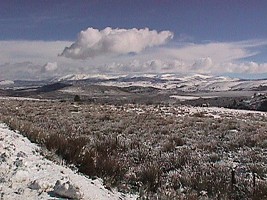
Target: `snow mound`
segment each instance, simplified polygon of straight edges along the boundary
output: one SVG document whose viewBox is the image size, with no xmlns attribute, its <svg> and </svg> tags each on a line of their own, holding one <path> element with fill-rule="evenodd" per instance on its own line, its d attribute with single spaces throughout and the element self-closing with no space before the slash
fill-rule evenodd
<svg viewBox="0 0 267 200">
<path fill-rule="evenodd" d="M 32 181 L 29 185 L 29 188 L 33 190 L 46 191 L 51 190 L 49 189 L 53 187 L 49 182 L 42 180 L 36 180 Z"/>
<path fill-rule="evenodd" d="M 68 181 L 67 182 L 63 182 L 60 180 L 58 180 L 55 185 L 53 189 L 55 190 L 53 191 L 56 195 L 67 198 L 76 199 L 81 199 L 83 196 L 82 192 L 80 191 L 79 187 L 76 186 Z"/>
<path fill-rule="evenodd" d="M 104 186 L 101 179 L 92 180 L 75 172 L 68 168 L 54 163 L 46 159 L 40 154 L 41 150 L 37 145 L 32 143 L 26 138 L 16 132 L 9 130 L 7 126 L 1 123 L 0 124 L 0 199 L 9 200 L 18 200 L 25 199 L 29 200 L 44 199 L 60 199 L 65 198 L 69 199 L 102 200 L 115 200 L 119 199 L 123 200 L 134 199 L 138 197 L 123 194 L 119 192 L 107 190 Z"/>
</svg>

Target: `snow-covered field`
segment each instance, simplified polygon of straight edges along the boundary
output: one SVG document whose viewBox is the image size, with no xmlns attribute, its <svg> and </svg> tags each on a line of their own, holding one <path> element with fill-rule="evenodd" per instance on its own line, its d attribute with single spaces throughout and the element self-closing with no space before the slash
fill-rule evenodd
<svg viewBox="0 0 267 200">
<path fill-rule="evenodd" d="M 193 96 L 179 95 L 172 95 L 169 97 L 173 98 L 178 99 L 181 101 L 189 100 L 193 100 L 201 98 L 214 98 L 218 96 L 202 96 L 204 97 L 198 96 Z"/>
<path fill-rule="evenodd" d="M 7 96 L 7 97 L 0 96 L 0 100 L 11 100 L 26 101 L 51 101 L 53 100 L 43 99 L 30 98 L 24 97 L 11 97 Z"/>
<path fill-rule="evenodd" d="M 0 199 L 7 200 L 31 200 L 42 199 L 63 199 L 63 197 L 68 198 L 73 198 L 90 200 L 115 199 L 135 199 L 135 196 L 124 195 L 124 194 L 114 191 L 107 190 L 100 179 L 93 180 L 79 174 L 66 167 L 58 165 L 46 159 L 40 154 L 41 150 L 37 145 L 32 143 L 25 137 L 11 130 L 4 124 L 0 124 Z"/>
<path fill-rule="evenodd" d="M 40 149 L 31 143 L 25 138 L 9 130 L 3 124 L 0 129 L 1 137 L 0 141 L 1 159 L 1 192 L 5 199 L 31 199 L 35 199 L 48 198 L 59 198 L 54 195 L 66 188 L 71 188 L 71 192 L 63 192 L 73 194 L 75 190 L 79 195 L 83 194 L 84 199 L 98 199 L 105 199 L 132 198 L 129 196 L 125 197 L 120 193 L 104 189 L 103 184 L 108 188 L 115 188 L 126 193 L 136 193 L 140 198 L 155 199 L 244 199 L 250 200 L 267 198 L 267 113 L 261 112 L 210 107 L 202 107 L 156 104 L 152 105 L 138 104 L 129 104 L 117 105 L 86 103 L 29 101 L 9 99 L 0 101 L 0 119 L 14 129 L 19 130 L 33 141 L 39 142 L 49 150 L 56 153 L 69 164 L 76 165 L 77 169 L 90 177 L 100 177 L 105 181 L 87 179 L 62 166 L 58 166 L 40 156 Z"/>
</svg>

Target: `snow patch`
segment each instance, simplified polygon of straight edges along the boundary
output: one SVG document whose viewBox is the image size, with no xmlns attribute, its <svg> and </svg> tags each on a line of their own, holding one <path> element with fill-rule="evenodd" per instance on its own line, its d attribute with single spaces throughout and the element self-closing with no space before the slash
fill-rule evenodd
<svg viewBox="0 0 267 200">
<path fill-rule="evenodd" d="M 173 98 L 181 100 L 179 101 L 193 100 L 199 99 L 201 97 L 195 96 L 185 96 L 177 95 L 173 95 L 169 97 Z"/>
<path fill-rule="evenodd" d="M 8 80 L 4 80 L 0 81 L 0 86 L 7 85 L 13 85 L 14 83 L 14 81 Z"/>
<path fill-rule="evenodd" d="M 55 199 L 69 198 L 91 200 L 89 199 L 110 200 L 125 199 L 125 200 L 138 198 L 134 195 L 128 195 L 115 191 L 110 191 L 106 189 L 100 179 L 93 180 L 86 177 L 73 171 L 67 167 L 58 165 L 44 158 L 40 153 L 40 148 L 35 144 L 31 143 L 28 139 L 17 133 L 8 129 L 6 125 L 0 123 L 0 179 L 1 177 L 0 186 L 0 195 L 1 199 L 9 200 L 28 199 L 26 200 L 47 199 Z"/>
</svg>

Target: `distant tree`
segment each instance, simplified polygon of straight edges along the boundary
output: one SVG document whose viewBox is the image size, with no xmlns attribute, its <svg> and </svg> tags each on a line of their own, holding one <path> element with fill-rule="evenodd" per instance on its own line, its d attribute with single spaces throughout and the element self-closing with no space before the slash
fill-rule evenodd
<svg viewBox="0 0 267 200">
<path fill-rule="evenodd" d="M 77 102 L 81 101 L 80 96 L 79 95 L 75 95 L 74 97 L 74 101 Z"/>
</svg>

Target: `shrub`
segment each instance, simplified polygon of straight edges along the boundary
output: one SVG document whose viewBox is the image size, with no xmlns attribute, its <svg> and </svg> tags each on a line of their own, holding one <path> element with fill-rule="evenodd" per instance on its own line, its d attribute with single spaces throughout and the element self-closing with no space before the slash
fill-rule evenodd
<svg viewBox="0 0 267 200">
<path fill-rule="evenodd" d="M 81 100 L 80 96 L 79 95 L 75 95 L 74 98 L 75 103 L 76 102 L 80 102 Z"/>
<path fill-rule="evenodd" d="M 95 163 L 95 156 L 96 156 L 94 151 L 90 150 L 87 150 L 80 160 L 79 161 L 78 165 L 79 167 L 79 171 L 91 177 L 96 176 L 97 176 L 97 173 Z"/>
<path fill-rule="evenodd" d="M 255 187 L 251 196 L 251 199 L 254 200 L 260 200 L 267 199 L 267 186 L 266 182 L 259 181 L 256 185 L 256 187 Z"/>
<path fill-rule="evenodd" d="M 141 171 L 138 176 L 140 178 L 138 178 L 146 187 L 147 191 L 151 191 L 156 192 L 156 191 L 160 185 L 161 177 L 161 173 L 162 173 L 160 169 L 156 163 L 154 163 L 143 167 L 141 170 Z"/>
</svg>

